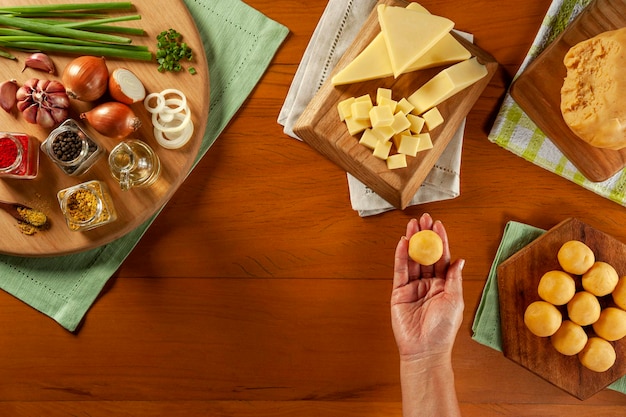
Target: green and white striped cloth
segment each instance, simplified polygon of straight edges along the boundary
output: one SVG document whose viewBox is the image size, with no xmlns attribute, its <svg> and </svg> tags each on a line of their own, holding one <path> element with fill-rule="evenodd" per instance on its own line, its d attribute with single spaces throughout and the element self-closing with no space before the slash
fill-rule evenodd
<svg viewBox="0 0 626 417">
<path fill-rule="evenodd" d="M 622 205 L 626 205 L 626 169 L 619 172 L 607 180 L 600 182 L 589 181 L 564 155 L 524 112 L 508 93 L 507 93 L 493 127 L 488 137 L 490 141 L 535 164 L 547 170 L 563 177 L 591 191 Z M 519 76 L 533 59 L 541 53 L 592 0 L 554 0 L 545 17 L 529 52 L 516 75 Z"/>
</svg>

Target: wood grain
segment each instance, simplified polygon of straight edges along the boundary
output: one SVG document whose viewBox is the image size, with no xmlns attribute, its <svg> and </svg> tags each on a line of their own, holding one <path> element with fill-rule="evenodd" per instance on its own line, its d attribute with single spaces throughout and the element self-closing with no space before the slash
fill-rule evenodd
<svg viewBox="0 0 626 417">
<path fill-rule="evenodd" d="M 626 166 L 626 150 L 613 150 L 594 147 L 580 139 L 566 124 L 560 112 L 560 92 L 566 73 L 563 58 L 570 48 L 580 42 L 606 31 L 620 28 L 626 26 L 626 0 L 595 0 L 580 14 L 572 24 L 534 60 L 512 85 L 511 94 L 520 106 L 548 137 L 589 180 L 597 182 L 606 180 Z"/>
<path fill-rule="evenodd" d="M 380 31 L 376 9 L 374 9 L 350 48 L 344 54 L 331 74 L 304 111 L 294 127 L 294 132 L 303 140 L 323 155 L 353 175 L 394 206 L 401 209 L 406 208 L 425 179 L 494 74 L 498 66 L 492 56 L 469 42 L 457 37 L 478 60 L 487 67 L 488 73 L 484 78 L 437 106 L 444 119 L 444 124 L 431 132 L 434 149 L 418 153 L 416 157 L 407 157 L 407 168 L 392 170 L 387 168 L 386 162 L 374 156 L 371 151 L 358 143 L 358 138 L 349 134 L 344 123 L 339 120 L 336 109 L 339 102 L 348 98 L 368 94 L 375 100 L 377 88 L 388 88 L 393 91 L 394 99 L 408 97 L 422 85 L 444 68 L 440 67 L 404 74 L 396 79 L 392 77 L 336 87 L 330 82 L 333 74 L 339 71 L 354 59 Z M 391 0 L 388 4 L 403 4 Z"/>
<path fill-rule="evenodd" d="M 101 416 L 278 416 L 282 417 L 401 416 L 397 350 L 391 336 L 389 308 L 393 251 L 409 220 L 426 211 L 446 224 L 453 258 L 466 258 L 463 276 L 465 315 L 452 352 L 455 381 L 463 417 L 508 416 L 515 417 L 548 416 L 599 417 L 623 415 L 626 397 L 608 388 L 582 401 L 488 347 L 476 343 L 471 337 L 475 313 L 506 222 L 514 219 L 546 230 L 573 216 L 626 242 L 626 212 L 623 207 L 542 169 L 487 141 L 487 136 L 506 90 L 529 48 L 551 2 L 547 0 L 529 0 L 519 7 L 504 7 L 500 0 L 425 0 L 420 2 L 433 13 L 453 19 L 457 28 L 474 34 L 477 45 L 495 57 L 500 67 L 468 116 L 462 154 L 461 196 L 361 219 L 350 207 L 345 171 L 306 145 L 286 136 L 276 121 L 304 51 L 328 1 L 316 0 L 299 6 L 288 0 L 245 0 L 250 5 L 291 30 L 263 78 L 220 137 L 166 205 L 153 224 L 107 285 L 78 332 L 70 335 L 51 320 L 10 295 L 0 291 L 0 370 L 0 414 L 15 417 L 84 415 Z"/>
<path fill-rule="evenodd" d="M 616 362 L 608 371 L 600 373 L 591 371 L 581 365 L 577 356 L 565 356 L 556 351 L 551 344 L 550 338 L 541 338 L 534 335 L 524 325 L 524 313 L 528 305 L 540 299 L 537 290 L 540 278 L 547 272 L 554 270 L 562 270 L 556 256 L 560 247 L 566 242 L 572 240 L 582 241 L 590 247 L 596 256 L 596 261 L 607 262 L 615 268 L 620 276 L 626 275 L 626 260 L 623 256 L 626 245 L 607 234 L 591 227 L 575 219 L 568 219 L 559 224 L 498 266 L 497 272 L 504 355 L 580 399 L 586 399 L 626 374 L 626 338 L 612 343 L 615 349 L 617 357 Z M 600 297 L 601 306 L 605 307 L 611 305 L 610 296 Z M 567 319 L 567 311 L 565 307 L 560 307 L 561 314 Z M 578 290 L 581 290 L 580 277 L 576 277 Z M 585 329 L 588 334 L 593 334 L 591 327 Z"/>
<path fill-rule="evenodd" d="M 155 150 L 161 161 L 162 169 L 158 181 L 148 188 L 134 188 L 124 193 L 109 171 L 107 159 L 108 152 L 120 141 L 102 136 L 84 122 L 78 123 L 108 151 L 89 171 L 77 177 L 70 177 L 63 172 L 41 151 L 39 175 L 33 180 L 5 179 L 0 181 L 0 199 L 29 205 L 46 213 L 50 221 L 50 227 L 32 236 L 23 235 L 16 226 L 16 220 L 0 212 L 0 229 L 4 231 L 0 244 L 0 253 L 24 256 L 49 256 L 73 253 L 97 247 L 114 240 L 133 230 L 154 215 L 171 197 L 185 178 L 196 156 L 203 137 L 208 109 L 209 84 L 208 69 L 202 43 L 192 18 L 181 0 L 171 1 L 167 16 L 147 0 L 133 1 L 135 12 L 143 17 L 139 22 L 128 22 L 128 26 L 142 27 L 146 32 L 145 36 L 132 38 L 134 43 L 148 46 L 154 54 L 156 47 L 155 35 L 170 28 L 170 19 L 177 21 L 181 32 L 195 54 L 193 65 L 199 70 L 195 76 L 187 73 L 158 73 L 155 62 L 106 59 L 109 72 L 118 67 L 126 67 L 138 75 L 149 92 L 159 92 L 166 88 L 177 88 L 187 95 L 195 128 L 191 141 L 181 149 L 169 150 L 162 148 L 154 139 L 150 117 L 141 102 L 131 106 L 143 125 L 132 137 L 144 141 Z M 55 195 L 59 190 L 93 179 L 101 180 L 108 185 L 118 217 L 117 221 L 86 232 L 72 232 L 67 226 Z M 52 79 L 59 79 L 65 65 L 77 56 L 51 54 L 58 73 L 54 76 L 32 70 L 21 71 L 28 53 L 16 52 L 17 61 L 3 60 L 0 70 L 0 79 L 16 78 L 20 85 L 32 77 Z M 26 133 L 43 143 L 50 131 L 28 123 L 15 110 L 11 115 L 1 111 L 0 122 L 3 130 Z M 95 103 L 84 103 L 73 100 L 70 116 L 79 121 L 79 113 L 109 99 L 106 97 Z M 61 3 L 66 1 L 54 0 L 29 0 L 19 4 Z"/>
</svg>

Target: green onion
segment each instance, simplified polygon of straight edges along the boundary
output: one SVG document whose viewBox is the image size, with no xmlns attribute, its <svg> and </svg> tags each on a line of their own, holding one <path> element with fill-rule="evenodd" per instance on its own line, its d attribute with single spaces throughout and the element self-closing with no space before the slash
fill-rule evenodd
<svg viewBox="0 0 626 417">
<path fill-rule="evenodd" d="M 132 10 L 133 6 L 131 2 L 99 2 L 97 3 L 71 3 L 65 4 L 0 7 L 0 44 L 3 48 L 30 51 L 53 52 L 111 57 L 125 59 L 152 60 L 152 54 L 147 47 L 131 45 L 132 41 L 129 37 L 120 35 L 145 35 L 144 29 L 111 25 L 111 23 L 142 19 L 139 14 L 111 17 L 105 14 L 110 11 Z M 15 58 L 7 52 L 1 52 L 0 57 Z"/>
<path fill-rule="evenodd" d="M 94 33 L 88 31 L 68 28 L 57 25 L 44 25 L 38 22 L 33 22 L 26 18 L 12 17 L 0 15 L 0 25 L 11 27 L 15 27 L 29 31 L 46 35 L 72 38 L 77 39 L 94 40 L 109 43 L 130 43 L 131 39 L 108 34 Z"/>
<path fill-rule="evenodd" d="M 21 14 L 47 12 L 70 11 L 80 11 L 87 10 L 91 11 L 98 10 L 129 10 L 133 7 L 131 2 L 101 2 L 99 3 L 58 4 L 56 5 L 36 5 L 26 6 L 4 7 L 0 7 L 0 13 L 7 13 L 12 14 L 19 13 Z"/>
<path fill-rule="evenodd" d="M 182 70 L 181 60 L 186 60 L 191 61 L 193 58 L 193 54 L 191 48 L 185 43 L 181 41 L 182 35 L 175 30 L 170 28 L 168 31 L 162 31 L 157 37 L 157 46 L 156 57 L 158 65 L 158 71 L 163 72 L 167 71 L 174 72 L 178 72 Z"/>
<path fill-rule="evenodd" d="M 152 60 L 152 53 L 148 51 L 144 51 L 135 49 L 125 49 L 115 45 L 109 46 L 102 44 L 102 46 L 86 46 L 39 42 L 17 41 L 1 45 L 8 48 L 15 49 L 33 51 L 52 52 L 84 55 L 103 56 L 113 58 L 140 60 L 147 61 Z"/>
</svg>

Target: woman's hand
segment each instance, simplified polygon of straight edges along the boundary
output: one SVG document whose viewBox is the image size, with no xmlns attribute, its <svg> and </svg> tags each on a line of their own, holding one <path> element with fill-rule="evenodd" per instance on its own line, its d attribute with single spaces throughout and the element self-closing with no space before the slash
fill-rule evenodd
<svg viewBox="0 0 626 417">
<path fill-rule="evenodd" d="M 443 354 L 450 356 L 456 335 L 461 325 L 464 306 L 462 286 L 462 270 L 465 260 L 459 259 L 450 265 L 450 253 L 446 231 L 441 221 L 434 221 L 429 214 L 423 214 L 419 221 L 412 219 L 407 226 L 406 235 L 401 238 L 396 247 L 394 263 L 393 291 L 391 297 L 391 310 L 392 326 L 401 360 L 413 360 Z M 431 266 L 419 265 L 408 257 L 408 241 L 414 233 L 425 229 L 431 229 L 439 235 L 443 242 L 443 254 L 440 260 Z"/>
</svg>

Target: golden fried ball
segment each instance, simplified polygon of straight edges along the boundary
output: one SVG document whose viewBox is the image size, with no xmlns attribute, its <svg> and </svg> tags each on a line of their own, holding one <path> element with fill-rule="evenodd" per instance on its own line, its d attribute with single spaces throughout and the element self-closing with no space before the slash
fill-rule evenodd
<svg viewBox="0 0 626 417">
<path fill-rule="evenodd" d="M 443 256 L 443 243 L 441 237 L 435 232 L 431 230 L 422 230 L 412 235 L 409 241 L 408 253 L 411 259 L 420 264 L 425 266 L 432 265 L 438 261 Z"/>
<path fill-rule="evenodd" d="M 603 309 L 598 320 L 593 325 L 593 329 L 597 335 L 609 341 L 615 341 L 621 339 L 626 336 L 626 311 L 615 307 L 608 307 Z"/>
<path fill-rule="evenodd" d="M 528 329 L 535 335 L 541 337 L 545 337 L 552 336 L 559 328 L 562 322 L 562 316 L 559 310 L 552 304 L 545 301 L 535 301 L 526 308 L 524 316 L 524 322 Z"/>
<path fill-rule="evenodd" d="M 579 325 L 569 320 L 564 320 L 558 330 L 551 337 L 551 343 L 558 352 L 568 356 L 575 355 L 582 351 L 588 341 L 588 337 L 584 329 Z"/>
<path fill-rule="evenodd" d="M 582 275 L 595 263 L 595 256 L 593 252 L 586 244 L 581 241 L 575 240 L 571 240 L 564 243 L 558 251 L 557 256 L 559 263 L 564 271 L 577 275 Z"/>
<path fill-rule="evenodd" d="M 584 367 L 596 372 L 603 372 L 612 367 L 616 359 L 616 353 L 611 343 L 599 337 L 591 337 L 584 348 L 578 355 L 579 360 Z"/>
<path fill-rule="evenodd" d="M 598 298 L 594 295 L 586 291 L 578 291 L 568 303 L 567 306 L 568 316 L 570 320 L 582 326 L 590 325 L 594 323 L 599 319 L 601 311 L 601 306 Z"/>
<path fill-rule="evenodd" d="M 597 296 L 600 297 L 610 294 L 614 289 L 618 283 L 619 277 L 615 269 L 608 263 L 599 261 L 594 263 L 592 267 L 582 275 L 582 285 L 584 289 Z"/>
<path fill-rule="evenodd" d="M 576 291 L 576 286 L 575 281 L 572 276 L 565 272 L 560 270 L 553 270 L 545 273 L 541 278 L 538 285 L 538 295 L 544 300 L 555 305 L 563 305 L 572 299 Z"/>
<path fill-rule="evenodd" d="M 625 310 L 626 310 L 626 276 L 619 279 L 618 283 L 612 293 L 612 297 L 615 304 Z"/>
</svg>

